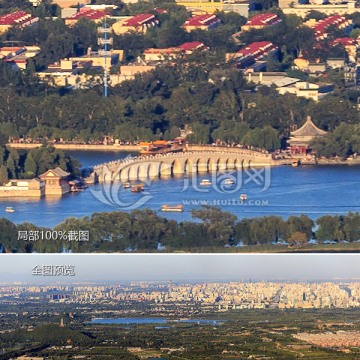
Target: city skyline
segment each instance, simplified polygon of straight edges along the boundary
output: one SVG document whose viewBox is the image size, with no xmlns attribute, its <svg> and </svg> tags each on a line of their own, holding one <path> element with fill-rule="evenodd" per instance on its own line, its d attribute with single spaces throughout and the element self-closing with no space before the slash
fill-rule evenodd
<svg viewBox="0 0 360 360">
<path fill-rule="evenodd" d="M 22 282 L 40 284 L 64 282 L 68 283 L 89 282 L 95 283 L 102 282 L 144 281 L 187 281 L 191 282 L 204 281 L 246 281 L 250 279 L 254 281 L 353 281 L 360 280 L 360 267 L 358 263 L 357 255 L 273 255 L 191 255 L 187 254 L 161 255 L 104 255 L 100 256 L 92 255 L 48 255 L 32 254 L 31 256 L 13 255 L 3 256 L 0 265 L 1 283 Z M 36 265 L 41 266 L 50 265 L 54 266 L 63 265 L 70 265 L 75 267 L 75 276 L 37 276 L 32 274 L 32 270 Z"/>
</svg>

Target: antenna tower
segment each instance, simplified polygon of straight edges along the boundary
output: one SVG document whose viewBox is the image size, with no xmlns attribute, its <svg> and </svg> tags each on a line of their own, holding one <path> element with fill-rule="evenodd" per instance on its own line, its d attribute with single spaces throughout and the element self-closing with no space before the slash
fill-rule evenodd
<svg viewBox="0 0 360 360">
<path fill-rule="evenodd" d="M 106 15 L 104 18 L 103 26 L 98 28 L 99 37 L 98 38 L 98 44 L 101 48 L 99 50 L 99 55 L 104 57 L 104 96 L 107 97 L 108 95 L 108 78 L 107 61 L 111 61 L 111 57 L 112 51 L 111 47 L 113 44 L 113 38 L 110 36 L 111 32 L 111 28 L 107 28 Z"/>
</svg>

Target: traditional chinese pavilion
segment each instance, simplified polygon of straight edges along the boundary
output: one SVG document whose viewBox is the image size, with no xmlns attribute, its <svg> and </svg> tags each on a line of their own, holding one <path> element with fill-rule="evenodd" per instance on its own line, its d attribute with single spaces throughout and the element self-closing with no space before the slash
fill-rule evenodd
<svg viewBox="0 0 360 360">
<path fill-rule="evenodd" d="M 309 152 L 309 144 L 314 138 L 324 136 L 327 132 L 316 127 L 312 121 L 310 116 L 307 116 L 307 120 L 302 127 L 290 133 L 290 138 L 287 143 L 290 145 L 290 149 L 292 154 L 306 155 L 307 152 Z"/>
<path fill-rule="evenodd" d="M 70 191 L 70 187 L 67 180 L 70 174 L 58 167 L 57 168 L 48 170 L 43 174 L 39 176 L 45 183 L 45 195 L 55 195 L 59 196 Z"/>
</svg>

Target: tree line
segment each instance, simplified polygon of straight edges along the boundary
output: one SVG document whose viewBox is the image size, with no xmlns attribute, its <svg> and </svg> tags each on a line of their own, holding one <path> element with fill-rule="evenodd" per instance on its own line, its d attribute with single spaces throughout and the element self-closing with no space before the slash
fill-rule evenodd
<svg viewBox="0 0 360 360">
<path fill-rule="evenodd" d="M 235 215 L 221 210 L 216 207 L 204 206 L 203 208 L 191 211 L 194 221 L 178 222 L 161 217 L 154 211 L 148 209 L 132 211 L 128 213 L 124 212 L 95 213 L 88 217 L 80 218 L 69 218 L 56 226 L 53 230 L 67 234 L 71 231 L 89 231 L 89 241 L 70 241 L 66 239 L 29 241 L 17 240 L 19 231 L 47 231 L 52 229 L 42 228 L 28 223 L 16 225 L 5 219 L 0 219 L 0 243 L 4 251 L 15 252 L 59 252 L 64 250 L 75 252 L 113 252 L 156 251 L 165 247 L 166 251 L 203 249 L 209 247 L 225 247 L 259 245 L 286 244 L 290 246 L 301 247 L 307 244 L 309 240 L 314 239 L 321 243 L 327 241 L 341 242 L 342 241 L 353 242 L 360 239 L 360 214 L 351 212 L 347 215 L 325 216 L 321 217 L 315 222 L 305 215 L 291 216 L 287 219 L 277 216 L 268 216 L 238 220 Z"/>
</svg>

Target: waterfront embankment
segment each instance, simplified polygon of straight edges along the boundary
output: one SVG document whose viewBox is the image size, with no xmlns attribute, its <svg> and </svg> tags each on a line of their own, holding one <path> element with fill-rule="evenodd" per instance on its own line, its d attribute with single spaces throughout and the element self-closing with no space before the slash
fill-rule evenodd
<svg viewBox="0 0 360 360">
<path fill-rule="evenodd" d="M 95 151 L 93 150 L 100 151 L 126 151 L 130 152 L 135 151 L 140 151 L 140 146 L 136 145 L 114 145 L 92 144 L 73 144 L 56 143 L 52 144 L 56 149 L 65 150 L 90 150 Z M 5 146 L 15 149 L 24 149 L 28 150 L 40 147 L 43 144 L 37 143 L 33 143 L 29 144 L 23 143 L 9 143 Z"/>
</svg>

